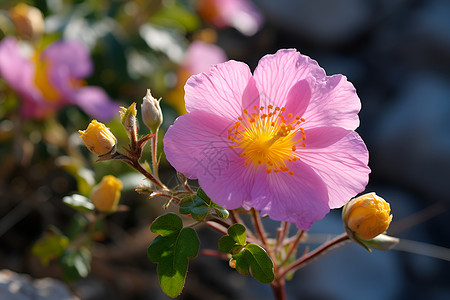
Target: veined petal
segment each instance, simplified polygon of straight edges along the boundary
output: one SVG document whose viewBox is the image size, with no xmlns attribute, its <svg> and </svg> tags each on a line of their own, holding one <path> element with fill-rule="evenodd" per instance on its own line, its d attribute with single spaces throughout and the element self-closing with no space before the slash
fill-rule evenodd
<svg viewBox="0 0 450 300">
<path fill-rule="evenodd" d="M 257 87 L 263 97 L 261 105 L 266 106 L 270 104 L 281 107 L 286 105 L 288 94 L 293 86 L 299 81 L 311 78 L 315 74 L 319 74 L 326 73 L 318 66 L 317 62 L 301 54 L 294 49 L 282 49 L 271 55 L 264 56 L 259 62 L 254 72 L 254 76 L 257 83 Z"/>
<path fill-rule="evenodd" d="M 305 130 L 307 146 L 301 150 L 299 156 L 300 160 L 309 165 L 320 177 L 328 187 L 329 202 L 330 208 L 337 208 L 342 206 L 358 193 L 363 191 L 368 182 L 368 175 L 371 169 L 367 166 L 368 162 L 368 152 L 364 143 L 360 137 L 356 132 L 342 128 L 324 127 Z"/>
<path fill-rule="evenodd" d="M 230 121 L 233 121 L 241 115 L 243 108 L 243 103 L 248 102 L 248 98 L 253 99 L 259 96 L 255 86 L 248 88 L 247 87 L 252 76 L 248 66 L 243 63 L 235 61 L 229 61 L 224 63 L 212 66 L 209 73 L 203 73 L 196 75 L 190 77 L 185 86 L 185 98 L 186 108 L 188 112 L 203 111 L 217 115 Z M 245 99 L 243 99 L 244 92 L 247 88 Z"/>
<path fill-rule="evenodd" d="M 207 173 L 210 162 L 214 162 L 218 157 L 221 152 L 231 150 L 226 139 L 226 132 L 228 121 L 225 119 L 212 114 L 200 111 L 195 111 L 179 117 L 175 120 L 173 125 L 169 127 L 164 137 L 164 150 L 167 158 L 173 167 L 191 179 L 197 179 L 203 173 Z"/>
<path fill-rule="evenodd" d="M 301 161 L 296 161 L 288 165 L 289 169 L 293 171 L 293 176 L 285 172 L 274 173 L 258 172 L 252 192 L 252 198 L 248 205 L 256 209 L 261 210 L 261 214 L 267 214 L 272 220 L 285 221 L 295 223 L 297 227 L 304 230 L 308 230 L 314 222 L 323 218 L 329 211 L 327 187 L 323 181 L 314 171 L 311 167 Z"/>
<path fill-rule="evenodd" d="M 303 116 L 307 122 L 304 125 L 305 129 L 308 128 L 328 126 L 333 127 L 341 127 L 350 130 L 356 129 L 359 125 L 359 121 L 358 114 L 361 108 L 361 103 L 352 84 L 348 82 L 346 77 L 342 75 L 327 76 L 323 75 L 317 76 L 310 82 L 311 86 L 311 99 L 308 107 Z"/>
</svg>

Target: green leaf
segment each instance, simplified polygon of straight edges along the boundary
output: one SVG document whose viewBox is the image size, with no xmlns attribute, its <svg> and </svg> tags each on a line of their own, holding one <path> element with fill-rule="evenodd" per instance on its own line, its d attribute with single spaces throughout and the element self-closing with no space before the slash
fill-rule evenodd
<svg viewBox="0 0 450 300">
<path fill-rule="evenodd" d="M 229 214 L 228 210 L 220 206 L 215 203 L 212 203 L 211 207 L 215 210 L 214 211 L 217 215 L 218 216 L 223 219 L 227 219 L 229 215 Z"/>
<path fill-rule="evenodd" d="M 152 223 L 151 228 L 150 228 L 152 232 L 160 234 L 162 236 L 167 236 L 176 233 L 178 233 L 183 227 L 182 221 L 180 217 L 173 213 L 168 213 L 164 215 L 159 217 Z"/>
<path fill-rule="evenodd" d="M 88 198 L 78 194 L 73 194 L 75 195 L 64 197 L 62 201 L 67 205 L 78 211 L 83 212 L 89 212 L 94 211 L 95 207 L 94 205 Z"/>
<path fill-rule="evenodd" d="M 86 247 L 82 247 L 78 249 L 70 249 L 66 250 L 60 258 L 60 263 L 63 269 L 64 274 L 64 278 L 68 281 L 73 281 L 85 277 L 89 274 L 90 269 L 91 255 L 90 251 Z"/>
<path fill-rule="evenodd" d="M 208 205 L 209 205 L 213 202 L 212 201 L 200 187 L 199 188 L 197 191 L 197 196 L 203 200 L 204 200 L 204 202 Z"/>
<path fill-rule="evenodd" d="M 180 207 L 180 213 L 182 214 L 186 214 L 186 215 L 190 214 L 195 220 L 200 221 L 204 220 L 208 213 L 209 209 L 209 205 L 204 202 L 204 200 L 195 195 L 192 195 L 194 196 L 185 199 L 181 202 Z"/>
<path fill-rule="evenodd" d="M 236 260 L 236 269 L 240 274 L 247 275 L 251 272 L 252 276 L 257 280 L 262 283 L 266 284 L 270 283 L 274 280 L 273 263 L 266 251 L 258 245 L 250 243 L 245 246 L 246 247 L 232 257 Z"/>
<path fill-rule="evenodd" d="M 246 227 L 240 224 L 235 224 L 231 226 L 227 229 L 229 236 L 233 238 L 236 242 L 237 243 L 241 245 L 245 245 L 246 241 Z"/>
<path fill-rule="evenodd" d="M 210 211 L 214 212 L 218 216 L 223 219 L 227 219 L 229 215 L 228 211 L 224 208 L 214 203 L 205 193 L 201 188 L 199 188 L 196 195 L 191 195 L 183 199 L 180 203 L 180 214 L 190 214 L 195 220 L 199 221 L 203 221 L 207 216 Z"/>
<path fill-rule="evenodd" d="M 235 224 L 230 226 L 228 230 L 228 235 L 221 238 L 218 243 L 218 247 L 219 251 L 226 253 L 230 253 L 235 254 L 241 250 L 246 244 L 246 229 L 244 225 L 239 224 Z"/>
<path fill-rule="evenodd" d="M 69 239 L 65 236 L 55 227 L 51 227 L 48 232 L 33 245 L 32 250 L 32 254 L 40 258 L 42 264 L 47 266 L 50 260 L 60 257 L 69 244 Z"/>
<path fill-rule="evenodd" d="M 170 297 L 174 298 L 180 294 L 184 285 L 188 267 L 188 258 L 193 258 L 197 255 L 199 248 L 199 240 L 197 234 L 193 228 L 183 228 L 181 218 L 175 214 L 171 213 L 167 213 L 154 221 L 151 227 L 151 231 L 160 234 L 151 244 L 148 249 L 148 256 L 151 261 L 157 264 L 157 272 L 162 290 Z"/>
<path fill-rule="evenodd" d="M 66 231 L 68 239 L 70 240 L 74 240 L 78 235 L 84 233 L 87 228 L 89 224 L 89 220 L 86 215 L 82 214 L 75 214 L 69 223 Z"/>
</svg>

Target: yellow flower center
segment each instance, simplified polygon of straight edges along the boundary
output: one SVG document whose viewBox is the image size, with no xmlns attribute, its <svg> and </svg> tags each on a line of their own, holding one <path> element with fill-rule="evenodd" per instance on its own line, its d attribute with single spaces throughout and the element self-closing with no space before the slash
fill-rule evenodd
<svg viewBox="0 0 450 300">
<path fill-rule="evenodd" d="M 60 98 L 60 94 L 58 90 L 54 86 L 49 77 L 50 62 L 46 60 L 41 60 L 41 53 L 37 50 L 32 57 L 32 61 L 34 62 L 35 68 L 34 83 L 38 89 L 42 92 L 43 97 L 47 100 L 52 102 L 56 101 Z"/>
<path fill-rule="evenodd" d="M 250 113 L 244 108 L 243 117 L 239 117 L 237 122 L 228 130 L 228 138 L 233 144 L 229 147 L 232 149 L 242 149 L 240 156 L 245 158 L 245 166 L 250 165 L 256 167 L 264 166 L 267 173 L 283 171 L 292 175 L 294 174 L 286 165 L 286 161 L 293 161 L 298 160 L 297 146 L 306 147 L 306 136 L 303 128 L 298 125 L 306 121 L 298 116 L 294 116 L 290 113 L 286 113 L 284 107 L 274 107 L 270 105 L 266 108 L 262 106 L 260 107 L 254 106 L 254 112 Z M 299 138 L 298 132 L 301 133 Z"/>
</svg>

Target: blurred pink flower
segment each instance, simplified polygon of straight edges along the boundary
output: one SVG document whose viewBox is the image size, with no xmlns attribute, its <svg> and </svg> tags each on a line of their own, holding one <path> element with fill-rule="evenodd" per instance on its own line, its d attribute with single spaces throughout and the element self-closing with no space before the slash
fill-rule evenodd
<svg viewBox="0 0 450 300">
<path fill-rule="evenodd" d="M 276 54 L 263 57 L 252 75 L 247 64 L 232 61 L 212 66 L 210 72 L 192 76 L 185 85 L 187 114 L 180 116 L 168 130 L 164 139 L 166 157 L 176 169 L 192 179 L 198 179 L 201 186 L 213 201 L 229 209 L 253 207 L 275 220 L 293 222 L 301 229 L 307 230 L 314 222 L 323 218 L 331 209 L 340 207 L 365 188 L 370 170 L 368 166 L 368 152 L 364 143 L 355 130 L 359 125 L 358 114 L 361 104 L 353 86 L 343 75 L 326 76 L 325 72 L 315 61 L 293 49 L 279 50 Z"/>
<path fill-rule="evenodd" d="M 208 71 L 210 66 L 227 61 L 227 57 L 223 49 L 216 45 L 199 40 L 196 40 L 191 43 L 188 48 L 184 58 L 177 73 L 177 84 L 172 92 L 163 100 L 174 107 L 179 115 L 185 114 L 186 112 L 184 100 L 184 86 L 188 78 L 193 75 Z"/>
<path fill-rule="evenodd" d="M 86 86 L 82 79 L 88 76 L 92 71 L 92 63 L 87 49 L 80 42 L 74 41 L 65 42 L 61 41 L 52 44 L 42 51 L 34 50 L 33 54 L 27 55 L 15 38 L 8 37 L 0 42 L 0 75 L 19 95 L 23 100 L 21 108 L 22 116 L 26 118 L 43 119 L 65 105 L 77 105 L 92 117 L 104 121 L 110 120 L 118 111 L 118 105 L 112 101 L 103 89 L 93 86 Z"/>
<path fill-rule="evenodd" d="M 233 27 L 242 33 L 249 36 L 255 34 L 260 28 L 263 21 L 263 17 L 259 11 L 250 0 L 197 0 L 197 10 L 200 16 L 205 20 L 218 28 Z"/>
</svg>

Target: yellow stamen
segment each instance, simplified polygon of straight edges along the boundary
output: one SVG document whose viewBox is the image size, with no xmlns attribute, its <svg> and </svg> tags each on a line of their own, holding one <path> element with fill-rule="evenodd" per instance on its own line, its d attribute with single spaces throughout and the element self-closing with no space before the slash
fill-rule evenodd
<svg viewBox="0 0 450 300">
<path fill-rule="evenodd" d="M 280 171 L 293 175 L 294 173 L 286 166 L 286 161 L 290 162 L 298 160 L 297 144 L 306 148 L 306 136 L 303 128 L 298 126 L 304 119 L 287 112 L 288 121 L 285 116 L 286 107 L 273 107 L 273 104 L 266 107 L 262 107 L 254 106 L 252 113 L 245 109 L 243 111 L 243 116 L 239 117 L 237 122 L 228 130 L 228 138 L 232 144 L 230 146 L 231 149 L 242 149 L 240 155 L 241 157 L 245 158 L 244 165 L 259 168 L 263 165 L 267 174 L 272 172 L 277 173 Z"/>
</svg>

